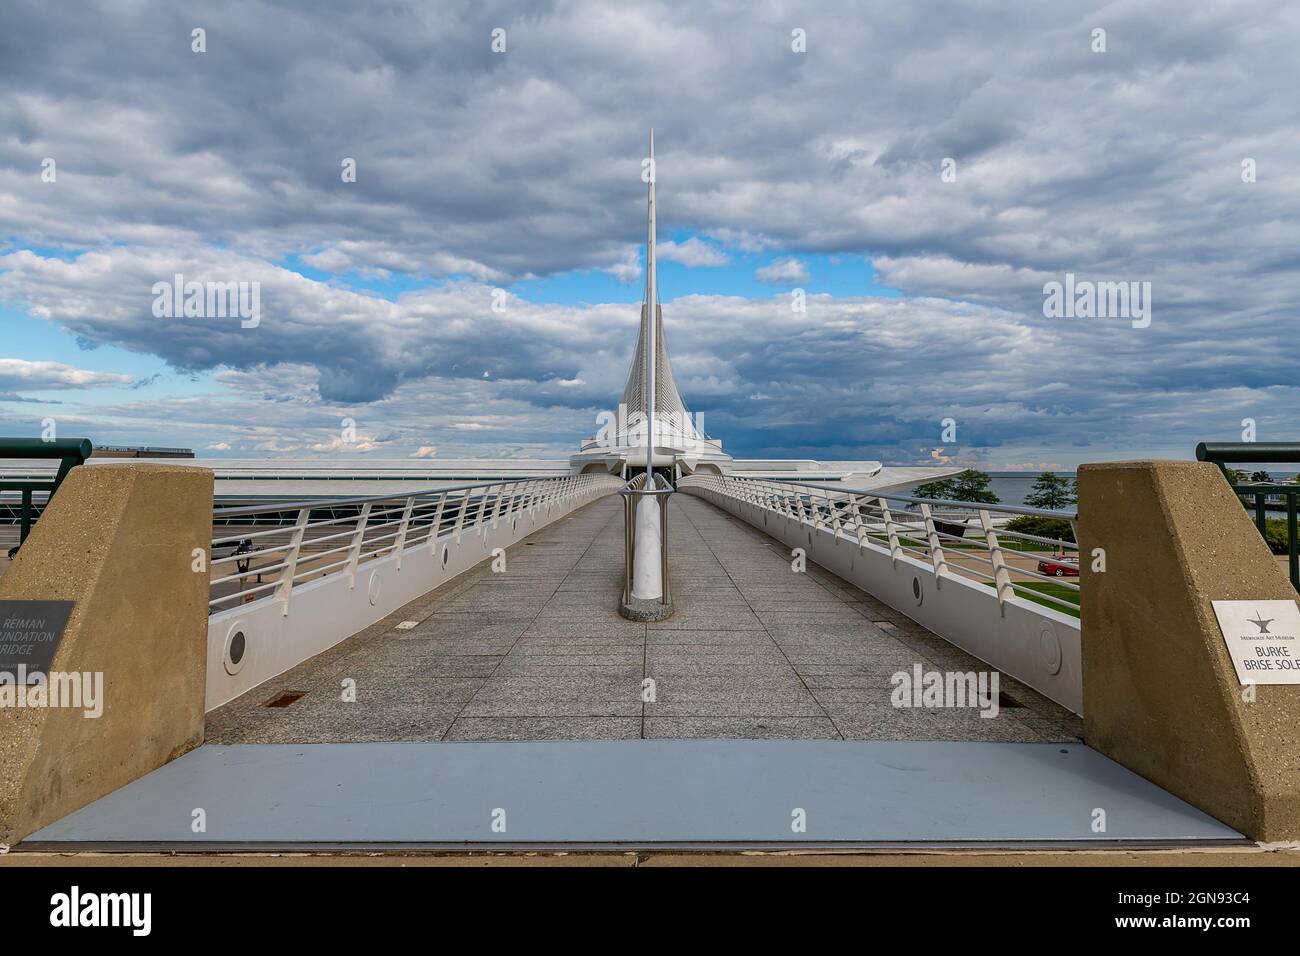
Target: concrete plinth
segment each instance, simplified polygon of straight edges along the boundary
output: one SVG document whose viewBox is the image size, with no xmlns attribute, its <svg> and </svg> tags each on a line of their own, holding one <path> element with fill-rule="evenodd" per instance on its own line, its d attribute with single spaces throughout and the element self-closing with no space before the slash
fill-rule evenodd
<svg viewBox="0 0 1300 956">
<path fill-rule="evenodd" d="M 628 602 L 620 604 L 619 611 L 620 615 L 628 620 L 640 622 L 650 622 L 667 620 L 673 614 L 673 606 L 671 602 L 664 604 L 660 598 L 644 599 L 633 597 Z"/>
<path fill-rule="evenodd" d="M 207 469 L 134 463 L 76 468 L 68 476 L 0 583 L 0 599 L 73 601 L 74 607 L 50 668 L 51 673 L 87 674 L 102 687 L 102 714 L 92 718 L 82 708 L 0 707 L 0 843 L 12 844 L 25 835 L 134 780 L 200 744 L 203 738 L 208 585 L 207 561 L 211 537 L 213 473 Z"/>
<path fill-rule="evenodd" d="M 1138 461 L 1081 466 L 1079 470 L 1084 718 L 1085 740 L 1098 750 L 1254 839 L 1268 841 L 1300 840 L 1300 685 L 1261 685 L 1248 690 L 1239 684 L 1211 603 L 1215 600 L 1295 600 L 1296 593 L 1217 468 L 1209 463 Z M 1104 572 L 1094 569 L 1104 556 Z"/>
</svg>

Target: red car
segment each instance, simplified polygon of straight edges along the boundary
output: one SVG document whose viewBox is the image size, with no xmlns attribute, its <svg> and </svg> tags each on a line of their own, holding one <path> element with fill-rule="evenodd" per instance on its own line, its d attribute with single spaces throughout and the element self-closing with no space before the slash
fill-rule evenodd
<svg viewBox="0 0 1300 956">
<path fill-rule="evenodd" d="M 1057 577 L 1078 576 L 1080 572 L 1077 558 L 1063 555 L 1053 555 L 1051 559 L 1040 559 L 1037 563 L 1037 569 L 1039 573 L 1052 575 Z"/>
</svg>

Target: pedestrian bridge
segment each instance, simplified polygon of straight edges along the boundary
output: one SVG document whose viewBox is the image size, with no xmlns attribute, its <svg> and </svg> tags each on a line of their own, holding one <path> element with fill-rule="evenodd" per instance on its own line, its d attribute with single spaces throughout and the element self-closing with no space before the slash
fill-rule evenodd
<svg viewBox="0 0 1300 956">
<path fill-rule="evenodd" d="M 670 499 L 668 524 L 674 611 L 668 619 L 636 624 L 617 613 L 624 572 L 623 507 L 609 480 L 558 478 L 391 499 L 219 509 L 214 519 L 203 745 L 33 828 L 19 849 L 161 849 L 496 847 L 1201 845 L 1241 842 L 1242 834 L 1084 744 L 1079 716 L 1050 695 L 1005 673 L 986 706 L 899 706 L 898 675 L 990 673 L 991 667 L 894 605 L 826 569 L 851 548 L 848 574 L 892 572 L 966 603 L 973 630 L 984 613 L 1016 624 L 1008 609 L 1038 614 L 1038 626 L 1069 629 L 1077 618 L 1016 595 L 1029 573 L 991 568 L 987 584 L 970 558 L 989 554 L 989 539 L 965 557 L 930 553 L 958 550 L 950 514 L 905 515 L 882 496 L 844 496 L 841 507 L 824 507 L 811 488 L 759 498 L 769 527 L 794 522 L 798 548 L 712 500 L 734 491 L 736 511 L 755 504 L 755 488 L 702 483 Z M 246 688 L 235 683 L 245 672 L 260 676 Z"/>
<path fill-rule="evenodd" d="M 155 464 L 62 467 L 52 480 L 14 483 L 25 539 L 38 493 L 45 499 L 39 522 L 0 581 L 0 598 L 72 604 L 51 671 L 103 673 L 109 696 L 98 723 L 65 712 L 0 710 L 0 842 L 40 847 L 193 848 L 415 846 L 1158 845 L 1300 838 L 1300 745 L 1280 731 L 1300 719 L 1297 686 L 1241 686 L 1213 614 L 1222 601 L 1296 601 L 1224 476 L 1207 463 L 1145 462 L 1083 466 L 1080 515 L 908 497 L 858 482 L 881 476 L 880 464 L 837 476 L 825 469 L 742 467 L 689 416 L 671 374 L 654 277 L 654 176 L 648 184 L 647 280 L 638 345 L 614 432 L 583 443 L 569 473 L 343 498 L 214 506 L 212 471 Z M 1263 529 L 1269 488 L 1256 490 Z M 60 454 L 89 456 L 89 441 Z"/>
<path fill-rule="evenodd" d="M 1073 713 L 1013 679 L 1003 677 L 997 717 L 981 717 L 979 709 L 912 709 L 891 707 L 891 676 L 920 664 L 925 671 L 987 671 L 983 664 L 883 603 L 813 564 L 794 572 L 789 547 L 699 497 L 678 494 L 671 499 L 669 527 L 675 613 L 665 622 L 628 622 L 616 612 L 623 567 L 623 513 L 616 495 L 602 497 L 508 548 L 500 561 L 489 560 L 396 611 L 354 636 L 208 713 L 207 741 L 220 744 L 409 741 L 735 738 L 858 740 L 1075 741 L 1081 736 L 1081 722 Z"/>
</svg>

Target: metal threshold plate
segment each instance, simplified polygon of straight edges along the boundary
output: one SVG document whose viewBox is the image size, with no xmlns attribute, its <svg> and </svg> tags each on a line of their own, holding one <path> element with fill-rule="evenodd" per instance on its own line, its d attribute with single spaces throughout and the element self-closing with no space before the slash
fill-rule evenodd
<svg viewBox="0 0 1300 956">
<path fill-rule="evenodd" d="M 726 845 L 741 846 L 932 844 L 954 845 L 1238 842 L 1242 835 L 1083 745 L 1018 743 L 695 740 L 406 743 L 204 746 L 30 836 L 22 849 L 99 845 L 208 849 L 239 846 Z"/>
</svg>

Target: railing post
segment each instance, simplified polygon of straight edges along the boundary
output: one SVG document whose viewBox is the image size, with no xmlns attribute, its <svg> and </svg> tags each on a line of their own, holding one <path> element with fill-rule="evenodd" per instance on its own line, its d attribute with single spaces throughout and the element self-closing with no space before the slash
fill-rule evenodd
<svg viewBox="0 0 1300 956">
<path fill-rule="evenodd" d="M 26 487 L 21 490 L 21 512 L 20 545 L 25 542 L 30 533 L 32 523 L 33 501 L 33 493 L 32 488 Z M 49 497 L 47 497 L 47 508 L 49 501 Z"/>
<path fill-rule="evenodd" d="M 852 510 L 854 522 L 854 533 L 859 547 L 861 548 L 865 543 L 866 536 L 865 525 L 862 514 L 863 501 L 858 495 L 850 495 L 849 499 Z"/>
<path fill-rule="evenodd" d="M 897 529 L 892 516 L 892 512 L 886 499 L 882 497 L 877 497 L 883 516 L 892 565 L 896 566 L 897 561 L 902 552 L 897 533 Z"/>
<path fill-rule="evenodd" d="M 1288 560 L 1289 576 L 1294 588 L 1300 591 L 1300 550 L 1298 550 L 1297 516 L 1296 491 L 1286 491 L 1287 511 Z"/>
<path fill-rule="evenodd" d="M 430 553 L 436 555 L 442 517 L 444 513 L 446 503 L 449 496 L 447 493 L 443 493 L 440 497 L 432 522 L 429 535 L 429 541 Z"/>
<path fill-rule="evenodd" d="M 282 616 L 288 616 L 294 579 L 299 556 L 311 509 L 305 508 L 300 510 L 291 536 L 290 547 L 285 559 L 285 566 L 282 570 L 275 594 L 282 604 Z"/>
<path fill-rule="evenodd" d="M 498 526 L 499 520 L 504 510 L 508 504 L 506 489 L 510 486 L 506 483 L 501 483 L 500 489 L 497 493 L 497 499 L 493 514 L 491 521 L 491 527 L 494 529 Z"/>
<path fill-rule="evenodd" d="M 364 536 L 372 506 L 370 502 L 366 502 L 362 507 L 359 517 L 357 527 L 354 533 L 350 548 L 345 572 L 348 577 L 350 590 L 355 588 L 355 578 Z"/>
<path fill-rule="evenodd" d="M 978 511 L 986 542 L 994 570 L 994 575 L 998 601 L 1000 609 L 1004 608 L 1005 602 L 1010 596 L 1014 595 L 1014 590 L 1011 585 L 1009 570 L 995 531 L 992 524 L 990 513 L 984 509 Z"/>
<path fill-rule="evenodd" d="M 940 578 L 948 573 L 945 557 L 940 539 L 928 504 L 924 503 L 920 505 L 927 535 L 932 563 L 936 580 L 936 587 L 941 587 Z"/>
<path fill-rule="evenodd" d="M 400 571 L 405 548 L 405 544 L 413 508 L 416 497 L 412 496 L 407 499 L 403 514 L 399 524 L 399 528 L 394 547 L 396 556 L 395 563 L 396 569 Z"/>
<path fill-rule="evenodd" d="M 461 500 L 456 522 L 454 526 L 455 542 L 460 545 L 466 516 L 470 501 L 470 492 L 466 490 Z"/>
</svg>

